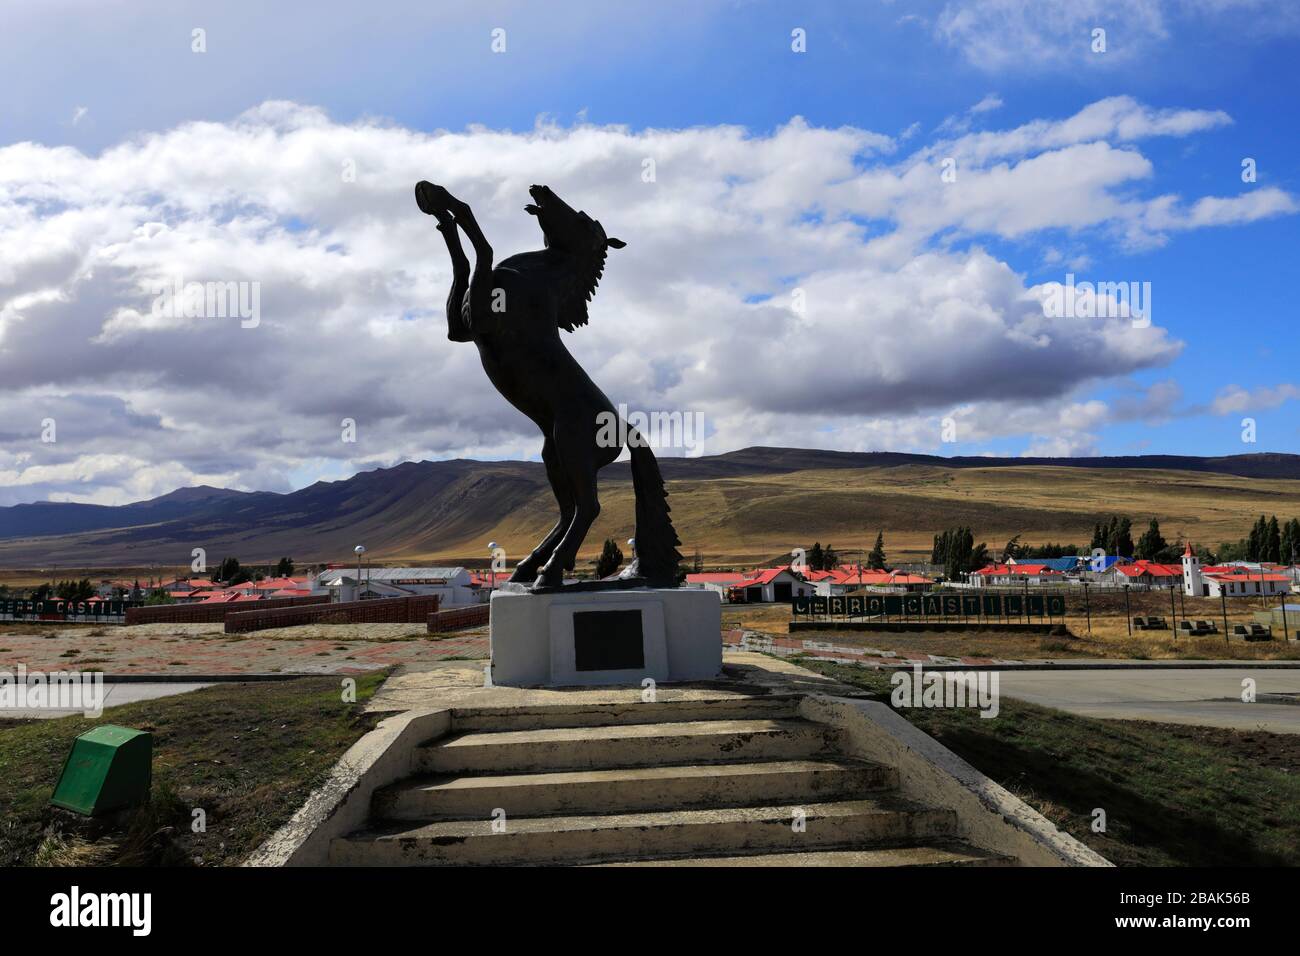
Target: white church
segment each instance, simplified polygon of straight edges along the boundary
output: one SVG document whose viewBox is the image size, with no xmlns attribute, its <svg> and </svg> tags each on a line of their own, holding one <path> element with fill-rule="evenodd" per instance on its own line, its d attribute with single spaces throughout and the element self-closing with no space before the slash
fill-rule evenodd
<svg viewBox="0 0 1300 956">
<path fill-rule="evenodd" d="M 1261 563 L 1254 564 L 1246 563 L 1211 566 L 1203 569 L 1189 542 L 1182 557 L 1183 587 L 1185 596 L 1202 597 L 1234 597 L 1285 594 L 1291 589 L 1292 577 L 1285 572 L 1270 568 Z"/>
</svg>

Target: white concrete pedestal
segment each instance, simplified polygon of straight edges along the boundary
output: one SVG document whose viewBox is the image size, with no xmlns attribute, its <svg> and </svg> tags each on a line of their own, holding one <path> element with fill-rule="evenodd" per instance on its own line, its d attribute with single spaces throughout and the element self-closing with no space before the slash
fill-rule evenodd
<svg viewBox="0 0 1300 956">
<path fill-rule="evenodd" d="M 498 686 L 638 685 L 647 677 L 659 682 L 710 679 L 721 674 L 721 598 L 713 591 L 675 589 L 636 589 L 538 594 L 496 591 L 490 601 L 491 681 Z"/>
</svg>

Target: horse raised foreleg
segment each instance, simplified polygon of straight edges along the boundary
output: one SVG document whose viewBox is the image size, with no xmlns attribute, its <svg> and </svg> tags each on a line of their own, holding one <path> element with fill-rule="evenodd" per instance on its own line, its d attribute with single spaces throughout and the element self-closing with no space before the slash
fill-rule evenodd
<svg viewBox="0 0 1300 956">
<path fill-rule="evenodd" d="M 553 554 L 556 547 L 573 521 L 576 509 L 573 495 L 568 486 L 568 479 L 560 466 L 559 458 L 553 439 L 547 438 L 542 449 L 542 459 L 545 464 L 548 479 L 560 509 L 559 521 L 526 559 L 518 564 L 509 581 L 531 584 L 536 577 L 539 569 Z"/>
<path fill-rule="evenodd" d="M 493 292 L 492 272 L 494 252 L 476 221 L 471 209 L 467 204 L 453 196 L 442 186 L 422 181 L 416 186 L 416 197 L 421 210 L 439 217 L 439 228 L 443 229 L 443 217 L 438 213 L 450 213 L 457 225 L 464 230 L 474 249 L 476 258 L 468 289 L 470 310 L 469 320 L 471 327 L 476 319 L 487 323 L 491 309 Z M 459 248 L 458 238 L 455 245 Z"/>
<path fill-rule="evenodd" d="M 470 322 L 488 323 L 493 301 L 493 250 L 479 227 L 469 206 L 458 200 L 454 200 L 450 206 L 457 223 L 465 232 L 475 251 L 476 258 L 469 286 Z"/>
<path fill-rule="evenodd" d="M 459 342 L 472 341 L 472 334 L 465 322 L 463 310 L 466 293 L 469 285 L 470 271 L 469 263 L 461 245 L 458 228 L 451 213 L 439 212 L 437 229 L 443 234 L 453 264 L 453 279 L 447 302 L 448 339 Z"/>
<path fill-rule="evenodd" d="M 445 204 L 453 197 L 440 187 L 421 181 L 415 188 L 417 202 L 421 210 L 437 219 L 437 228 L 443 235 L 452 264 L 453 278 L 447 302 L 448 338 L 453 341 L 472 341 L 472 336 L 464 321 L 463 310 L 465 295 L 469 285 L 470 271 L 469 261 L 462 247 L 455 217 Z"/>
</svg>

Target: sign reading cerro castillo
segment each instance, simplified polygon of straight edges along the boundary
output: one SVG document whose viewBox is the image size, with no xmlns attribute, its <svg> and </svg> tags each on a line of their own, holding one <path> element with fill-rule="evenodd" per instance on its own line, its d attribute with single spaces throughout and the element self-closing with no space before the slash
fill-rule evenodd
<svg viewBox="0 0 1300 956">
<path fill-rule="evenodd" d="M 1063 617 L 1066 612 L 1065 596 L 1056 594 L 985 593 L 977 592 L 961 594 L 898 594 L 795 597 L 792 601 L 792 611 L 795 616 L 889 617 L 952 620 L 1009 619 L 1028 617 Z"/>
<path fill-rule="evenodd" d="M 62 620 L 80 618 L 124 618 L 127 608 L 141 606 L 143 602 L 123 600 L 99 601 L 75 601 L 59 599 L 38 600 L 0 599 L 0 619 L 51 619 Z"/>
</svg>

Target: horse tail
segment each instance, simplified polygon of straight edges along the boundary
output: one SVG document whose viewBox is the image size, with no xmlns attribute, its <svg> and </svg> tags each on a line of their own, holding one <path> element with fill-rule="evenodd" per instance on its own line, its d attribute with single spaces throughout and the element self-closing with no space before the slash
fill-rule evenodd
<svg viewBox="0 0 1300 956">
<path fill-rule="evenodd" d="M 655 457 L 643 438 L 631 428 L 628 443 L 631 455 L 631 467 L 635 498 L 635 548 L 637 569 L 642 576 L 656 583 L 675 587 L 678 582 L 679 567 L 682 557 L 677 548 L 680 542 L 672 522 L 663 479 Z"/>
</svg>

